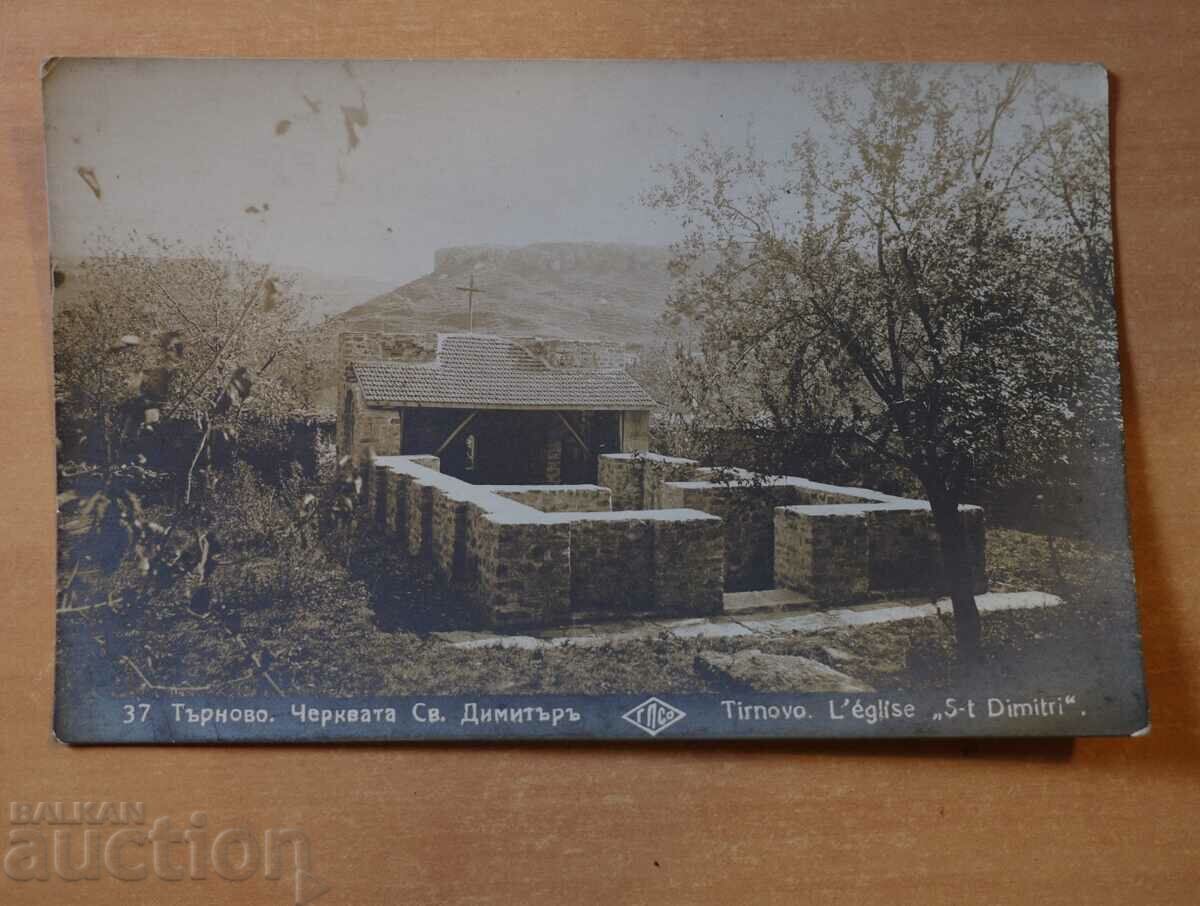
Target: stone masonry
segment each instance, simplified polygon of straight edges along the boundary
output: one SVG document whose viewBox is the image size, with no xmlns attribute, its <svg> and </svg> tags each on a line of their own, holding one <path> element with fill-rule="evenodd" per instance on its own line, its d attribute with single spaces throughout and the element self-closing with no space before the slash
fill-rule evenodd
<svg viewBox="0 0 1200 906">
<path fill-rule="evenodd" d="M 550 626 L 588 620 L 657 615 L 708 616 L 722 612 L 725 592 L 777 588 L 797 590 L 824 604 L 855 600 L 874 593 L 942 591 L 945 585 L 929 504 L 859 488 L 830 486 L 793 477 L 766 478 L 735 470 L 718 473 L 691 460 L 643 454 L 610 454 L 599 457 L 600 485 L 474 485 L 440 472 L 436 456 L 378 456 L 366 472 L 367 508 L 378 527 L 443 584 L 461 593 L 463 622 L 501 630 Z M 986 590 L 983 511 L 966 505 L 960 509 L 969 535 L 977 594 Z"/>
<path fill-rule="evenodd" d="M 662 487 L 665 482 L 691 480 L 706 471 L 694 460 L 643 452 L 633 453 L 607 454 L 598 458 L 598 483 L 610 489 L 612 496 L 612 509 L 617 510 L 630 510 L 663 508 Z"/>
<path fill-rule="evenodd" d="M 720 516 L 725 534 L 725 591 L 730 592 L 786 587 L 811 593 L 818 599 L 844 599 L 877 591 L 922 593 L 943 586 L 940 550 L 927 503 L 862 488 L 829 485 L 791 476 L 764 477 L 736 469 L 715 470 L 702 467 L 697 461 L 646 453 L 601 456 L 599 481 L 613 490 L 613 507 L 690 508 Z M 845 538 L 838 536 L 832 526 L 818 526 L 807 534 L 780 515 L 781 509 L 845 507 L 861 516 L 853 525 L 841 525 Z M 978 593 L 986 591 L 983 513 L 979 507 L 963 506 L 962 513 L 968 531 Z M 776 541 L 781 524 L 795 530 L 798 536 Z M 848 573 L 821 560 L 827 555 L 842 561 Z M 804 556 L 810 568 L 793 561 Z M 861 535 L 865 525 L 866 543 L 860 545 Z"/>
<path fill-rule="evenodd" d="M 778 508 L 775 512 L 774 563 L 775 583 L 779 587 L 796 589 L 822 601 L 843 602 L 864 596 L 869 590 L 869 555 L 867 518 L 861 508 L 853 506 L 798 506 Z"/>
<path fill-rule="evenodd" d="M 512 500 L 525 504 L 543 512 L 612 512 L 612 493 L 607 487 L 591 484 L 572 485 L 488 485 L 493 492 Z"/>
<path fill-rule="evenodd" d="M 692 508 L 719 515 L 725 521 L 726 539 L 726 591 L 756 590 L 774 587 L 775 513 L 778 508 L 802 504 L 811 505 L 838 502 L 862 501 L 857 489 L 837 488 L 790 478 L 763 480 L 728 475 L 721 480 L 670 482 L 664 484 L 661 493 L 662 506 Z M 862 491 L 863 496 L 874 493 Z"/>
<path fill-rule="evenodd" d="M 936 534 L 928 504 L 922 501 L 780 507 L 775 512 L 775 580 L 778 587 L 796 589 L 823 601 L 839 601 L 862 596 L 869 592 L 892 593 L 900 592 L 938 594 L 947 592 Z M 959 511 L 967 528 L 976 594 L 987 592 L 982 510 L 975 506 L 962 506 Z"/>
<path fill-rule="evenodd" d="M 619 512 L 598 508 L 602 489 L 576 490 L 576 494 L 596 508 L 590 511 L 542 511 L 487 486 L 472 485 L 438 472 L 433 458 L 385 457 L 375 459 L 369 473 L 368 501 L 382 528 L 445 584 L 462 592 L 465 620 L 496 628 L 549 625 L 574 619 L 648 614 L 713 614 L 721 611 L 724 559 L 720 518 L 687 509 Z M 560 505 L 557 491 L 549 488 L 532 496 L 552 509 Z M 500 487 L 519 497 L 533 492 Z"/>
</svg>

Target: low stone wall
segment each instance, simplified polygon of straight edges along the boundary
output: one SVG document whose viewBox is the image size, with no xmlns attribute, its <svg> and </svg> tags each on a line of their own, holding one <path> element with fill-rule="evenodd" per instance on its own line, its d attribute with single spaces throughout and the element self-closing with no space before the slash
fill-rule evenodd
<svg viewBox="0 0 1200 906">
<path fill-rule="evenodd" d="M 867 511 L 865 515 L 868 527 L 870 552 L 869 581 L 872 590 L 927 591 L 936 583 L 941 570 L 940 548 L 930 510 L 926 507 L 915 506 L 907 509 L 892 508 Z"/>
<path fill-rule="evenodd" d="M 704 471 L 698 462 L 693 460 L 644 454 L 643 483 L 643 508 L 648 509 L 670 509 L 673 505 L 666 500 L 664 489 L 668 482 L 690 481 L 700 477 L 699 473 Z"/>
<path fill-rule="evenodd" d="M 610 488 L 611 496 L 611 505 L 614 510 L 631 510 L 642 509 L 643 490 L 642 461 L 634 458 L 632 454 L 603 454 L 598 457 L 598 484 Z"/>
<path fill-rule="evenodd" d="M 427 563 L 438 580 L 462 592 L 465 618 L 497 629 L 560 624 L 580 616 L 611 617 L 641 613 L 712 614 L 720 611 L 724 557 L 721 519 L 688 509 L 614 512 L 598 507 L 609 499 L 606 489 L 588 485 L 562 491 L 544 488 L 501 488 L 471 485 L 418 464 L 413 457 L 377 458 L 371 470 L 375 504 L 386 530 L 399 534 L 409 554 Z M 525 497 L 549 506 L 574 497 L 598 508 L 592 511 L 544 512 L 516 498 Z"/>
<path fill-rule="evenodd" d="M 726 534 L 723 522 L 719 517 L 706 514 L 707 518 L 666 519 L 653 521 L 654 547 L 652 572 L 654 607 L 659 613 L 713 615 L 722 613 L 724 603 Z"/>
<path fill-rule="evenodd" d="M 559 516 L 570 528 L 572 591 L 572 612 L 577 615 L 661 614 L 706 615 L 720 613 L 723 607 L 724 536 L 720 517 L 686 509 L 563 514 Z"/>
<path fill-rule="evenodd" d="M 661 498 L 661 490 L 664 483 L 671 481 L 682 481 L 696 478 L 703 470 L 699 462 L 694 460 L 651 453 L 621 453 L 617 454 L 603 454 L 598 457 L 598 483 L 611 489 L 613 511 L 665 508 Z"/>
<path fill-rule="evenodd" d="M 412 505 L 421 517 L 416 527 L 417 533 L 424 523 L 428 522 L 429 513 L 420 512 L 422 502 L 419 498 L 414 504 L 410 504 L 408 495 L 416 476 L 403 469 L 404 465 L 411 464 L 433 472 L 439 472 L 440 462 L 436 456 L 378 457 L 363 471 L 367 501 L 367 508 L 375 524 L 389 534 L 401 535 L 406 540 L 409 536 L 409 510 Z"/>
<path fill-rule="evenodd" d="M 372 462 L 361 471 L 363 484 L 362 491 L 366 504 L 366 509 L 370 519 L 375 523 L 379 523 L 381 508 L 381 490 L 386 487 L 387 479 L 387 469 Z"/>
<path fill-rule="evenodd" d="M 501 496 L 532 507 L 542 512 L 606 512 L 612 510 L 612 493 L 609 488 L 591 484 L 568 485 L 488 485 L 488 489 Z"/>
<path fill-rule="evenodd" d="M 438 461 L 432 456 L 425 461 L 429 464 L 418 462 L 412 457 L 383 457 L 374 460 L 372 472 L 384 478 L 376 480 L 376 487 L 386 482 L 386 490 L 383 494 L 382 516 L 379 522 L 388 534 L 396 534 L 409 556 L 428 558 L 434 563 L 436 552 L 435 529 L 456 525 L 457 514 L 442 507 L 440 514 L 435 495 L 436 488 L 444 482 L 453 480 L 437 471 Z"/>
<path fill-rule="evenodd" d="M 570 556 L 570 533 L 568 525 L 537 521 L 509 521 L 472 506 L 470 513 L 466 542 L 470 551 L 466 558 L 474 583 L 468 591 L 477 616 L 484 625 L 498 629 L 554 625 L 568 622 L 571 613 Z"/>
<path fill-rule="evenodd" d="M 639 518 L 626 518 L 617 520 L 572 520 L 569 524 L 571 559 L 571 602 L 573 610 L 581 614 L 594 613 L 626 614 L 651 611 L 654 607 L 654 539 L 652 522 Z"/>
<path fill-rule="evenodd" d="M 384 496 L 383 503 L 383 529 L 387 535 L 398 535 L 405 530 L 404 515 L 406 515 L 406 507 L 402 506 L 401 490 L 399 476 L 387 470 L 380 480 L 382 481 L 381 492 Z"/>
<path fill-rule="evenodd" d="M 928 504 L 858 488 L 831 486 L 790 477 L 763 479 L 737 472 L 722 473 L 721 480 L 669 481 L 673 475 L 712 476 L 693 461 L 626 454 L 601 457 L 601 469 L 625 482 L 619 490 L 600 486 L 475 486 L 438 472 L 436 457 L 382 457 L 368 471 L 367 499 L 373 519 L 444 582 L 462 593 L 464 617 L 498 629 L 553 625 L 574 619 L 653 614 L 705 615 L 721 612 L 724 592 L 784 587 L 800 590 L 823 602 L 849 600 L 874 592 L 944 591 L 940 554 Z M 962 507 L 978 593 L 986 590 L 983 512 L 977 507 Z M 657 507 L 609 511 L 609 500 L 645 501 L 647 496 Z"/>
<path fill-rule="evenodd" d="M 406 484 L 406 514 L 405 518 L 407 553 L 412 557 L 430 558 L 432 549 L 433 501 L 433 485 L 418 477 L 411 477 Z"/>
<path fill-rule="evenodd" d="M 775 579 L 777 586 L 797 589 L 823 601 L 837 601 L 864 595 L 869 592 L 892 593 L 900 592 L 942 594 L 948 591 L 941 560 L 939 541 L 927 501 L 897 501 L 896 502 L 782 507 L 775 511 Z M 984 525 L 982 508 L 963 505 L 959 510 L 966 529 L 976 594 L 987 591 Z"/>
<path fill-rule="evenodd" d="M 435 487 L 432 494 L 432 511 L 430 521 L 430 542 L 433 570 L 436 577 L 445 584 L 461 584 L 464 580 L 465 545 L 468 503 L 464 500 L 459 500 Z"/>
<path fill-rule="evenodd" d="M 949 584 L 945 579 L 938 534 L 927 501 L 912 501 L 907 508 L 897 505 L 866 508 L 871 547 L 870 582 L 872 591 L 901 592 L 949 593 Z M 975 594 L 987 593 L 985 524 L 983 508 L 972 505 L 961 505 L 958 510 L 967 537 L 968 557 L 971 565 Z"/>
<path fill-rule="evenodd" d="M 779 507 L 775 512 L 775 538 L 774 574 L 776 586 L 799 590 L 823 602 L 837 603 L 866 595 L 869 589 L 869 533 L 866 515 L 860 506 L 822 506 Z"/>
<path fill-rule="evenodd" d="M 648 453 L 608 454 L 599 457 L 599 483 L 611 488 L 613 510 L 689 508 L 717 515 L 724 521 L 726 558 L 724 580 L 727 592 L 774 588 L 775 509 L 780 506 L 894 502 L 901 499 L 866 489 L 829 485 L 794 477 L 764 478 L 739 469 L 717 470 L 702 467 L 697 461 Z"/>
<path fill-rule="evenodd" d="M 660 494 L 661 505 L 668 507 L 687 507 L 720 516 L 724 521 L 726 534 L 725 549 L 726 556 L 725 587 L 727 591 L 761 590 L 775 587 L 775 509 L 781 506 L 896 500 L 885 495 L 863 489 L 837 487 L 790 477 L 756 479 L 743 473 L 732 472 L 722 481 L 664 482 Z"/>
</svg>

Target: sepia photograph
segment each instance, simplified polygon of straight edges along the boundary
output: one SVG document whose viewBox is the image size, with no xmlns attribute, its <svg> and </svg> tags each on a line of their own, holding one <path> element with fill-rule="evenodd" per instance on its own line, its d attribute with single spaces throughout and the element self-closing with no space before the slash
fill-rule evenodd
<svg viewBox="0 0 1200 906">
<path fill-rule="evenodd" d="M 65 742 L 230 742 L 520 738 L 714 739 L 783 737 L 1129 735 L 1148 728 L 1127 511 L 1111 202 L 1108 74 L 1100 65 L 58 59 L 43 74 L 51 258 L 58 499 L 56 734 Z"/>
</svg>

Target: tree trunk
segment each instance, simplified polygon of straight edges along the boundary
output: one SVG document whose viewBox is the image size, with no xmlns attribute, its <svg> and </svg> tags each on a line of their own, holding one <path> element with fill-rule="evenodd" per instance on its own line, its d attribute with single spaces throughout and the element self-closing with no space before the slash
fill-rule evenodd
<svg viewBox="0 0 1200 906">
<path fill-rule="evenodd" d="M 974 594 L 974 572 L 967 536 L 956 501 L 931 500 L 932 514 L 940 540 L 945 580 L 949 587 L 953 610 L 956 643 L 960 662 L 973 663 L 979 660 L 981 641 L 981 622 Z"/>
</svg>

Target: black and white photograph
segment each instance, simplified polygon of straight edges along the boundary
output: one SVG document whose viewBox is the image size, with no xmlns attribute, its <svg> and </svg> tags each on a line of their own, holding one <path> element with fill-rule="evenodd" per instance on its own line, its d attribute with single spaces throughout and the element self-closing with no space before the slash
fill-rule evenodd
<svg viewBox="0 0 1200 906">
<path fill-rule="evenodd" d="M 1097 64 L 1017 64 L 175 60 L 58 59 L 43 72 L 51 256 L 58 498 L 56 734 L 73 743 L 264 742 L 597 738 L 659 740 L 789 737 L 1131 735 L 1148 728 L 1128 527 L 1110 180 L 1109 75 Z"/>
</svg>

